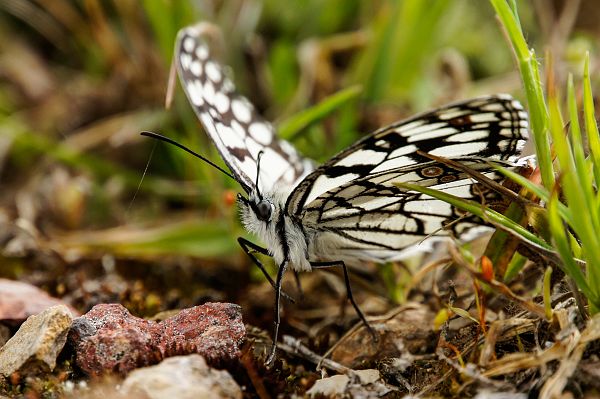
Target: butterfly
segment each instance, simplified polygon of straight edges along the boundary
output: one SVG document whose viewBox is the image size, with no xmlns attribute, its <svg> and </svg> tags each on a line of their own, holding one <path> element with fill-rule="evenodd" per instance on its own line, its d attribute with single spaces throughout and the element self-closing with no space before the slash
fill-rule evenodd
<svg viewBox="0 0 600 399">
<path fill-rule="evenodd" d="M 528 138 L 527 115 L 520 103 L 504 94 L 486 96 L 455 103 L 401 121 L 373 132 L 319 166 L 303 156 L 288 142 L 278 138 L 272 125 L 260 116 L 252 104 L 237 92 L 224 66 L 213 58 L 207 37 L 210 25 L 201 24 L 180 30 L 177 38 L 174 61 L 185 93 L 200 122 L 218 150 L 232 177 L 240 184 L 246 195 L 237 194 L 242 224 L 267 246 L 262 247 L 242 238 L 237 239 L 242 247 L 275 288 L 275 313 L 273 344 L 267 362 L 274 359 L 280 321 L 279 312 L 282 279 L 287 269 L 302 272 L 336 265 L 343 269 L 348 297 L 362 321 L 370 326 L 353 298 L 346 265 L 368 261 L 387 262 L 401 259 L 416 250 L 428 249 L 429 242 L 444 236 L 464 236 L 484 225 L 483 221 L 463 215 L 449 204 L 420 193 L 399 189 L 394 182 L 413 182 L 465 198 L 479 200 L 481 193 L 468 175 L 422 154 L 427 153 L 455 160 L 496 180 L 500 179 L 488 162 L 515 165 Z M 271 256 L 279 267 L 274 280 L 270 277 L 255 253 Z"/>
</svg>

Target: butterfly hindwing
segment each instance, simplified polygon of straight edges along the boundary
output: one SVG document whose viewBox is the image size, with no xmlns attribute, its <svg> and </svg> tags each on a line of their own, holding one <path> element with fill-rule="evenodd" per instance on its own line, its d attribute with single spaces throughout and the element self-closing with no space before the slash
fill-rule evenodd
<svg viewBox="0 0 600 399">
<path fill-rule="evenodd" d="M 339 236 L 338 253 L 351 249 L 371 252 L 370 258 L 377 260 L 376 251 L 393 251 L 394 254 L 432 234 L 460 236 L 483 222 L 472 216 L 466 215 L 449 204 L 417 192 L 402 190 L 393 184 L 399 182 L 409 182 L 443 191 L 458 197 L 482 202 L 482 197 L 488 206 L 500 199 L 494 192 L 487 192 L 470 177 L 437 161 L 430 161 L 425 163 L 372 174 L 345 184 L 323 194 L 313 201 L 305 208 L 300 217 L 305 227 L 328 232 Z M 461 158 L 461 163 L 495 180 L 503 179 L 481 158 Z"/>
<path fill-rule="evenodd" d="M 250 102 L 236 91 L 235 86 L 227 75 L 223 66 L 213 58 L 207 39 L 205 26 L 200 24 L 179 31 L 176 45 L 175 62 L 182 85 L 191 105 L 207 133 L 215 144 L 221 156 L 245 190 L 249 191 L 255 185 L 259 152 L 263 152 L 261 163 L 266 166 L 260 170 L 259 189 L 267 191 L 276 187 L 280 190 L 289 192 L 301 178 L 313 169 L 312 163 L 301 156 L 290 143 L 276 137 L 272 125 L 261 117 Z"/>
</svg>

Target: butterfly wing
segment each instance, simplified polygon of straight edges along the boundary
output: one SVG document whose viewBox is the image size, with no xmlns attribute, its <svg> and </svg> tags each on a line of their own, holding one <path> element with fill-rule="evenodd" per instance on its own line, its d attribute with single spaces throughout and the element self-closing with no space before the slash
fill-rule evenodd
<svg viewBox="0 0 600 399">
<path fill-rule="evenodd" d="M 513 162 L 517 160 L 528 138 L 528 125 L 527 116 L 520 103 L 508 95 L 503 94 L 477 98 L 449 105 L 388 126 L 372 133 L 337 155 L 306 177 L 296 188 L 287 201 L 286 208 L 290 215 L 300 215 L 305 207 L 321 195 L 352 181 L 371 175 L 430 161 L 430 159 L 416 153 L 420 151 L 448 158 L 463 157 L 479 157 L 483 159 Z"/>
<path fill-rule="evenodd" d="M 226 74 L 223 66 L 213 58 L 206 37 L 210 24 L 200 24 L 182 29 L 178 34 L 175 53 L 175 62 L 180 80 L 188 99 L 205 130 L 216 146 L 224 161 L 247 192 L 255 186 L 258 154 L 262 152 L 259 188 L 264 191 L 289 191 L 307 174 L 314 169 L 312 162 L 302 157 L 290 143 L 277 138 L 272 125 L 261 117 L 250 102 L 236 91 L 235 86 Z"/>
<path fill-rule="evenodd" d="M 470 232 L 480 231 L 483 222 L 475 216 L 466 214 L 447 203 L 417 192 L 402 190 L 393 184 L 400 182 L 415 183 L 466 199 L 473 200 L 493 207 L 502 202 L 502 198 L 495 192 L 475 183 L 471 177 L 440 162 L 432 161 L 425 163 L 398 168 L 365 176 L 335 188 L 320 196 L 305 207 L 301 215 L 303 227 L 326 232 L 335 249 L 335 256 L 361 258 L 381 262 L 404 258 L 406 254 L 402 251 L 431 235 L 465 237 Z M 491 169 L 488 163 L 480 158 L 462 158 L 460 163 L 498 182 L 504 178 Z"/>
<path fill-rule="evenodd" d="M 488 204 L 499 199 L 495 191 L 484 192 L 469 176 L 446 165 L 417 154 L 418 150 L 456 160 L 497 181 L 503 180 L 486 162 L 493 160 L 510 166 L 517 160 L 527 139 L 527 117 L 520 104 L 507 95 L 484 97 L 454 104 L 395 124 L 375 132 L 344 151 L 309 175 L 291 194 L 286 205 L 289 213 L 299 218 L 305 228 L 324 233 L 324 239 L 332 249 L 336 256 L 365 258 L 377 261 L 385 261 L 401 258 L 404 250 L 431 235 L 463 235 L 484 223 L 473 216 L 465 215 L 447 203 L 416 192 L 408 192 L 393 186 L 394 182 L 410 182 L 440 190 L 467 199 L 483 200 Z"/>
</svg>

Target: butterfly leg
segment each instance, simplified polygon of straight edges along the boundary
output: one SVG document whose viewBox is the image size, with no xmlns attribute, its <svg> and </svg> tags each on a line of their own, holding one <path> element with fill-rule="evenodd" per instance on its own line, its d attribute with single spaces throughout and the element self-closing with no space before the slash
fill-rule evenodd
<svg viewBox="0 0 600 399">
<path fill-rule="evenodd" d="M 299 274 L 296 270 L 293 270 L 296 283 L 296 287 L 299 293 L 300 299 L 302 302 L 304 299 L 304 293 L 302 288 L 300 279 Z"/>
<path fill-rule="evenodd" d="M 280 308 L 281 286 L 283 277 L 288 265 L 288 261 L 284 261 L 279 267 L 277 275 L 275 282 L 275 295 L 274 318 L 274 326 L 273 341 L 271 349 L 266 361 L 266 364 L 271 364 L 275 358 L 276 350 L 276 346 L 279 333 L 280 321 Z"/>
<path fill-rule="evenodd" d="M 357 314 L 375 340 L 377 340 L 377 336 L 375 332 L 360 309 L 353 296 L 348 272 L 347 267 L 343 261 L 333 261 L 329 262 L 309 262 L 314 269 L 341 266 L 343 271 L 347 294 L 347 298 L 351 303 L 355 310 Z"/>
<path fill-rule="evenodd" d="M 246 239 L 242 237 L 238 237 L 238 242 L 244 251 L 250 258 L 253 262 L 262 272 L 272 287 L 275 288 L 275 283 L 271 277 L 268 273 L 264 266 L 256 256 L 254 256 L 254 251 L 264 255 L 270 256 L 270 255 L 267 249 L 257 245 Z M 283 291 L 282 295 L 291 302 L 295 303 L 294 299 L 284 292 Z"/>
</svg>

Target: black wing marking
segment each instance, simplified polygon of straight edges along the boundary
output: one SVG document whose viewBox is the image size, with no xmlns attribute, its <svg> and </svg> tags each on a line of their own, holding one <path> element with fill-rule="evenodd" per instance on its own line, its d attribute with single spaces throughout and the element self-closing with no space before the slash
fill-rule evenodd
<svg viewBox="0 0 600 399">
<path fill-rule="evenodd" d="M 340 255 L 353 250 L 358 258 L 363 253 L 369 253 L 368 258 L 380 261 L 392 260 L 399 252 L 419 242 L 429 235 L 461 236 L 475 227 L 485 224 L 481 219 L 471 215 L 467 215 L 447 203 L 417 192 L 402 190 L 392 184 L 398 182 L 410 182 L 444 191 L 462 198 L 483 202 L 487 205 L 498 206 L 502 199 L 499 195 L 474 182 L 468 175 L 436 161 L 431 161 L 418 165 L 414 165 L 372 174 L 352 181 L 324 193 L 305 207 L 299 216 L 304 227 L 332 234 L 336 237 L 335 254 Z M 479 158 L 460 158 L 461 163 L 497 181 L 501 181 L 503 177 L 495 172 L 486 161 Z"/>
<path fill-rule="evenodd" d="M 289 215 L 301 215 L 306 207 L 312 208 L 312 201 L 344 185 L 361 180 L 367 181 L 370 175 L 396 170 L 429 161 L 429 159 L 417 154 L 418 150 L 447 158 L 464 157 L 478 157 L 483 159 L 513 162 L 517 160 L 528 137 L 528 127 L 527 116 L 521 104 L 508 95 L 503 94 L 482 97 L 448 105 L 442 108 L 422 114 L 381 129 L 364 138 L 339 154 L 307 176 L 294 190 L 288 199 L 286 209 Z"/>
<path fill-rule="evenodd" d="M 178 34 L 175 53 L 175 61 L 181 82 L 189 101 L 207 133 L 215 144 L 223 159 L 234 175 L 248 193 L 254 187 L 256 179 L 258 152 L 263 151 L 259 185 L 261 190 L 272 191 L 276 185 L 278 190 L 289 192 L 304 176 L 314 169 L 312 162 L 302 157 L 291 144 L 276 137 L 272 125 L 261 117 L 250 102 L 244 97 L 237 93 L 234 85 L 224 72 L 224 67 L 212 57 L 208 43 L 204 36 L 207 31 L 208 24 L 201 24 L 180 30 Z"/>
</svg>

